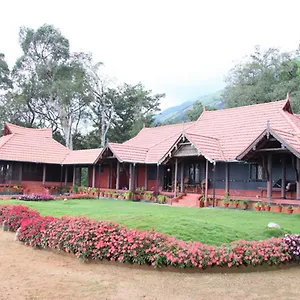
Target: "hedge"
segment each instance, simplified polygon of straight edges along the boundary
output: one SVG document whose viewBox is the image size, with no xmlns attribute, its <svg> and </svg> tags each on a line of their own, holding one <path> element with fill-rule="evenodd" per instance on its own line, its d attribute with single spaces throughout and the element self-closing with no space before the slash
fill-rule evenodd
<svg viewBox="0 0 300 300">
<path fill-rule="evenodd" d="M 0 222 L 6 222 L 10 230 L 14 231 L 18 230 L 17 235 L 18 240 L 33 247 L 44 248 L 50 248 L 75 254 L 79 258 L 83 260 L 93 259 L 98 260 L 107 260 L 139 264 L 147 264 L 156 267 L 172 266 L 182 268 L 199 268 L 203 269 L 214 266 L 225 267 L 259 265 L 266 263 L 270 265 L 279 265 L 285 262 L 299 260 L 300 239 L 299 235 L 287 235 L 283 238 L 273 238 L 261 241 L 248 241 L 240 240 L 232 243 L 219 246 L 212 246 L 195 242 L 184 242 L 173 237 L 152 231 L 141 231 L 127 228 L 115 223 L 103 221 L 96 221 L 81 217 L 77 218 L 65 217 L 61 218 L 41 217 L 38 212 L 23 206 L 0 206 Z"/>
</svg>

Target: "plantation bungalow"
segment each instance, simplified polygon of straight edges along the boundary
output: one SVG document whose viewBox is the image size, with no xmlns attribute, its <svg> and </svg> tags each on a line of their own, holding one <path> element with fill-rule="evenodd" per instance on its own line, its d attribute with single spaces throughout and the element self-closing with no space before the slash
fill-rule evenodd
<svg viewBox="0 0 300 300">
<path fill-rule="evenodd" d="M 207 197 L 222 197 L 227 194 L 236 198 L 250 197 L 271 199 L 276 198 L 300 199 L 300 116 L 292 113 L 289 97 L 287 99 L 268 103 L 215 111 L 204 111 L 197 121 L 193 122 L 142 129 L 135 137 L 121 144 L 109 143 L 102 149 L 71 151 L 54 140 L 50 129 L 28 129 L 10 124 L 5 125 L 4 136 L 0 138 L 0 185 L 17 183 L 23 186 L 39 186 L 39 188 L 51 185 L 55 186 L 80 184 L 77 180 L 80 170 L 84 167 L 88 168 L 89 186 L 107 189 L 126 189 L 133 190 L 139 187 L 156 192 L 169 192 L 174 194 L 178 192 L 203 194 Z"/>
</svg>

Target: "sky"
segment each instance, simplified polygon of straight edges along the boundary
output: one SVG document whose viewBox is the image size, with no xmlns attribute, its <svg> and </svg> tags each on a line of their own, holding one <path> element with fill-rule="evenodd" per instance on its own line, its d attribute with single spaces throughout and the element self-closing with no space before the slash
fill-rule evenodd
<svg viewBox="0 0 300 300">
<path fill-rule="evenodd" d="M 25 0 L 1 1 L 0 28 L 0 52 L 4 53 L 10 66 L 12 66 L 21 53 L 18 41 L 19 28 L 23 26 L 37 28 L 44 24 L 51 24 L 60 29 L 63 35 L 69 39 L 72 51 L 92 52 L 95 61 L 104 62 L 107 74 L 118 81 L 133 84 L 141 82 L 155 93 L 166 93 L 166 98 L 162 100 L 161 109 L 182 103 L 219 90 L 225 86 L 224 78 L 235 62 L 253 52 L 255 45 L 261 45 L 262 48 L 277 47 L 284 51 L 297 50 L 300 40 L 299 20 L 300 0 L 271 1 L 267 0 L 236 1 L 232 0 L 217 1 L 185 0 L 180 1 L 172 0 L 97 0 L 73 1 L 53 0 L 49 1 Z"/>
</svg>

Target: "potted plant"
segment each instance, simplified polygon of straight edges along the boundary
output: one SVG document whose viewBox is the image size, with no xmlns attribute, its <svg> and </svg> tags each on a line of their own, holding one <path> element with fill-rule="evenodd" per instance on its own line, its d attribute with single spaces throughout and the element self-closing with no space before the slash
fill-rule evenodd
<svg viewBox="0 0 300 300">
<path fill-rule="evenodd" d="M 247 210 L 249 206 L 249 201 L 248 200 L 243 200 L 245 201 L 242 201 L 244 211 L 245 210 Z"/>
<path fill-rule="evenodd" d="M 266 203 L 265 202 L 261 202 L 261 211 L 265 211 Z"/>
<path fill-rule="evenodd" d="M 256 211 L 260 211 L 261 209 L 261 203 L 259 202 L 258 201 L 255 205 L 255 209 Z"/>
<path fill-rule="evenodd" d="M 132 198 L 132 194 L 131 191 L 128 191 L 124 192 L 124 199 L 126 200 L 130 200 Z"/>
<path fill-rule="evenodd" d="M 162 204 L 164 204 L 166 202 L 166 198 L 165 195 L 158 195 L 157 198 L 157 203 Z"/>
<path fill-rule="evenodd" d="M 233 200 L 233 206 L 236 210 L 238 208 L 240 201 L 238 200 Z"/>
<path fill-rule="evenodd" d="M 151 193 L 145 193 L 143 196 L 144 200 L 151 200 L 152 196 Z"/>
<path fill-rule="evenodd" d="M 231 201 L 230 199 L 224 198 L 223 200 L 223 204 L 225 208 L 228 208 Z"/>
<path fill-rule="evenodd" d="M 293 206 L 289 205 L 287 208 L 287 212 L 288 214 L 292 214 L 293 212 Z"/>
<path fill-rule="evenodd" d="M 205 200 L 205 196 L 204 195 L 200 197 L 199 202 L 199 207 L 204 207 Z"/>
<path fill-rule="evenodd" d="M 279 203 L 277 203 L 275 207 L 275 212 L 276 212 L 280 213 L 282 210 L 282 205 Z"/>
<path fill-rule="evenodd" d="M 271 203 L 269 202 L 265 204 L 265 209 L 266 211 L 270 211 L 271 209 Z"/>
</svg>

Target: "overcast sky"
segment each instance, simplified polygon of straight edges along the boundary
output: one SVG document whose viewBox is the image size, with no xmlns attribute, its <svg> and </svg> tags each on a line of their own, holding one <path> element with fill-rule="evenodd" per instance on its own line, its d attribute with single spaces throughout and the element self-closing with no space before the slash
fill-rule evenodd
<svg viewBox="0 0 300 300">
<path fill-rule="evenodd" d="M 300 1 L 256 0 L 248 1 L 218 0 L 199 1 L 153 0 L 80 0 L 67 1 L 59 0 L 44 1 L 32 0 L 9 0 L 1 2 L 0 33 L 0 52 L 4 53 L 11 66 L 20 54 L 18 42 L 19 27 L 23 25 L 36 28 L 45 23 L 55 25 L 70 41 L 72 51 L 92 52 L 95 60 L 104 62 L 108 73 L 120 81 L 134 84 L 140 81 L 148 88 L 158 93 L 166 93 L 167 97 L 162 101 L 162 109 L 221 89 L 224 85 L 223 79 L 235 61 L 252 52 L 255 45 L 259 44 L 263 47 L 279 47 L 283 50 L 294 50 L 298 47 L 300 39 L 300 24 L 299 19 Z"/>
</svg>

